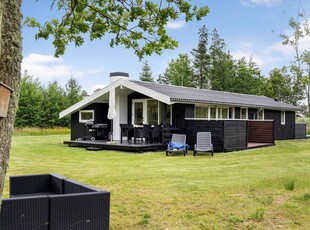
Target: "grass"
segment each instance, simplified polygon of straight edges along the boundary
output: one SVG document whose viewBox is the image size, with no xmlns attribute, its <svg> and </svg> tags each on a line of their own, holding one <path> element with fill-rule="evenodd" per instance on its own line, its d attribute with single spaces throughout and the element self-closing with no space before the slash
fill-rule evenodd
<svg viewBox="0 0 310 230">
<path fill-rule="evenodd" d="M 43 136 L 17 136 L 13 137 L 12 153 L 10 159 L 10 165 L 7 176 L 14 175 L 44 173 L 55 172 L 111 192 L 111 213 L 110 222 L 111 230 L 126 229 L 170 229 L 175 230 L 191 229 L 195 230 L 206 229 L 310 229 L 310 202 L 309 198 L 310 190 L 310 139 L 304 140 L 280 141 L 276 142 L 276 146 L 251 150 L 217 154 L 213 157 L 207 156 L 199 156 L 193 157 L 191 153 L 187 156 L 172 156 L 166 157 L 164 152 L 137 154 L 130 154 L 122 152 L 106 151 L 93 152 L 78 148 L 70 148 L 61 143 L 69 139 L 69 135 L 45 135 Z M 294 191 L 289 191 L 284 188 L 283 183 L 288 178 L 294 178 Z M 4 196 L 8 197 L 8 179 L 7 177 Z M 261 221 L 259 212 L 258 208 L 264 210 Z"/>
<path fill-rule="evenodd" d="M 14 136 L 34 136 L 49 135 L 68 134 L 70 134 L 70 129 L 68 128 L 63 127 L 49 128 L 34 128 L 31 127 L 27 128 L 14 128 Z"/>
</svg>

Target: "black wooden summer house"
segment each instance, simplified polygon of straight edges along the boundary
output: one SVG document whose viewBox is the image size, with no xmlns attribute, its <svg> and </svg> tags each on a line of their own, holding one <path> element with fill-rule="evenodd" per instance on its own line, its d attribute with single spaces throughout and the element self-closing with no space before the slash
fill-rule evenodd
<svg viewBox="0 0 310 230">
<path fill-rule="evenodd" d="M 129 145 L 127 141 L 120 144 L 121 134 L 121 124 L 139 126 L 144 124 L 155 125 L 161 125 L 162 129 L 161 143 L 152 149 L 152 145 L 136 144 L 134 150 L 141 151 L 143 146 L 147 150 L 162 149 L 172 132 L 186 134 L 188 143 L 192 148 L 195 144 L 197 131 L 210 131 L 215 151 L 219 152 L 245 149 L 253 145 L 273 145 L 275 140 L 306 138 L 305 125 L 296 123 L 296 113 L 300 108 L 269 97 L 184 87 L 130 80 L 128 73 L 116 72 L 110 74 L 110 84 L 97 92 L 61 112 L 58 117 L 71 116 L 71 140 L 64 142 L 69 145 L 86 147 L 91 146 L 99 146 L 103 149 L 109 149 L 130 150 L 121 146 L 133 147 L 135 145 Z M 83 140 L 84 136 L 94 135 L 95 141 Z M 109 108 L 115 111 L 112 120 L 108 119 Z M 113 136 L 113 145 L 108 143 L 109 133 Z M 87 127 L 87 122 L 93 122 L 93 129 Z M 89 130 L 93 131 L 93 134 L 88 134 Z"/>
</svg>

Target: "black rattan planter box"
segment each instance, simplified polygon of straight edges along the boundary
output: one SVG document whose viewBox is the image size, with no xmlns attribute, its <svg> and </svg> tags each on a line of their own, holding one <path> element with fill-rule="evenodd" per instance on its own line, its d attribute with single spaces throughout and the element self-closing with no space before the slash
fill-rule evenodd
<svg viewBox="0 0 310 230">
<path fill-rule="evenodd" d="M 110 204 L 110 193 L 56 174 L 41 174 L 37 175 L 16 176 L 10 177 L 10 199 L 2 199 L 2 204 L 0 216 L 0 230 L 52 230 L 109 230 Z"/>
</svg>

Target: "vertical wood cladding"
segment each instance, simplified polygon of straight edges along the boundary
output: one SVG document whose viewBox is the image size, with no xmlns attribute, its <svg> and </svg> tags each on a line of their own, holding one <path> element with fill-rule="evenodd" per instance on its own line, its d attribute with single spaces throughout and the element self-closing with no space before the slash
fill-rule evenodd
<svg viewBox="0 0 310 230">
<path fill-rule="evenodd" d="M 242 121 L 238 120 L 238 121 L 229 120 L 225 120 L 224 123 L 224 150 L 227 151 L 235 150 L 244 149 L 247 147 L 248 140 L 247 139 L 247 121 Z"/>
<path fill-rule="evenodd" d="M 248 123 L 248 142 L 261 143 L 274 143 L 273 125 L 273 121 L 271 120 L 267 121 L 249 120 Z"/>
<path fill-rule="evenodd" d="M 196 120 L 186 120 L 186 139 L 188 144 L 189 144 L 191 149 L 193 149 L 196 142 L 197 132 L 211 132 L 212 143 L 214 148 L 215 153 L 216 152 L 223 152 L 224 150 L 224 142 L 223 125 L 223 121 L 216 121 Z"/>
<path fill-rule="evenodd" d="M 221 121 L 194 120 L 186 120 L 186 127 L 187 142 L 193 149 L 196 141 L 197 132 L 211 132 L 213 147 L 214 145 L 214 151 L 219 152 L 244 149 L 247 147 L 247 122 L 245 121 L 219 120 Z"/>
<path fill-rule="evenodd" d="M 306 137 L 306 123 L 296 123 L 295 126 L 295 139 L 305 139 Z"/>
<path fill-rule="evenodd" d="M 111 121 L 107 118 L 108 108 L 108 104 L 106 103 L 94 103 L 80 110 L 94 110 L 94 119 L 95 123 L 99 123 L 106 124 L 108 125 L 107 129 L 107 133 L 111 131 Z M 80 123 L 79 120 L 79 110 L 71 115 L 71 140 L 75 140 L 84 136 L 89 135 L 90 135 L 87 129 L 85 129 L 85 123 Z"/>
<path fill-rule="evenodd" d="M 195 105 L 193 104 L 179 104 L 177 103 L 172 105 L 172 126 L 175 127 L 182 129 L 186 128 L 187 127 L 186 123 L 185 118 L 193 118 L 194 116 L 194 111 Z"/>
<path fill-rule="evenodd" d="M 276 140 L 291 139 L 295 139 L 295 112 L 293 111 L 285 111 L 285 123 L 283 126 L 281 123 L 281 111 L 275 110 L 266 110 L 265 108 L 265 118 L 266 120 L 270 119 L 274 121 L 274 139 Z"/>
</svg>

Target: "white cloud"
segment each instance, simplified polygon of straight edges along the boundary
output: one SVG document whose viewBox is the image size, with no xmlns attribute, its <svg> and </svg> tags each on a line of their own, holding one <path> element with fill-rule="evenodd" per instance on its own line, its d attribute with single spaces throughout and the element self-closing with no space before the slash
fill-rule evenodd
<svg viewBox="0 0 310 230">
<path fill-rule="evenodd" d="M 259 5 L 264 6 L 273 6 L 281 4 L 283 0 L 240 0 L 240 4 L 243 6 L 255 6 Z"/>
<path fill-rule="evenodd" d="M 248 62 L 252 56 L 252 60 L 259 66 L 262 67 L 266 65 L 266 61 L 263 57 L 258 54 L 256 54 L 252 52 L 249 50 L 242 50 L 242 49 L 235 52 L 232 52 L 234 59 L 240 59 L 244 57 Z"/>
<path fill-rule="evenodd" d="M 103 72 L 103 68 L 93 69 L 77 69 L 71 65 L 65 64 L 64 60 L 60 58 L 56 58 L 50 55 L 45 55 L 34 53 L 30 53 L 29 55 L 23 58 L 22 67 L 22 71 L 27 70 L 28 74 L 33 76 L 44 82 L 47 82 L 55 80 L 59 80 L 63 82 L 70 78 L 72 76 L 80 78 L 80 77 L 87 76 L 99 75 Z"/>
<path fill-rule="evenodd" d="M 34 53 L 30 53 L 28 56 L 23 59 L 23 62 L 28 63 L 47 63 L 62 62 L 63 60 L 64 59 L 58 58 L 53 57 L 55 56 L 49 55 L 43 55 Z"/>
<path fill-rule="evenodd" d="M 23 58 L 22 67 L 22 71 L 23 71 L 27 70 L 29 74 L 40 79 L 41 80 L 47 81 L 65 77 L 70 77 L 72 74 L 72 67 L 63 63 L 63 59 L 57 59 L 50 55 L 45 55 L 33 53 L 32 53 L 27 56 Z"/>
<path fill-rule="evenodd" d="M 169 29 L 180 29 L 184 27 L 186 23 L 184 20 L 180 20 L 182 21 L 171 21 L 167 23 L 166 28 Z"/>
</svg>

